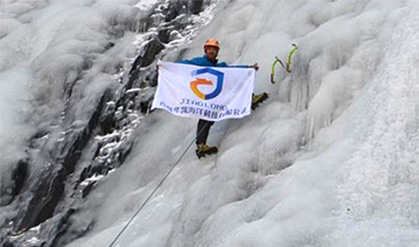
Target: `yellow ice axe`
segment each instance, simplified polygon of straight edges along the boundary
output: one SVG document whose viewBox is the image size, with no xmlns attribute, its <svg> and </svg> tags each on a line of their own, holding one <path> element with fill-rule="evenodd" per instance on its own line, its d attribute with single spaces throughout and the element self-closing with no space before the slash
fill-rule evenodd
<svg viewBox="0 0 419 247">
<path fill-rule="evenodd" d="M 283 69 L 284 68 L 289 74 L 291 71 L 291 60 L 294 53 L 298 50 L 298 46 L 296 44 L 292 44 L 293 48 L 289 54 L 288 56 L 286 65 L 276 56 L 271 68 L 271 83 L 273 84 L 275 83 L 274 76 L 274 70 L 277 63 L 279 63 Z"/>
</svg>

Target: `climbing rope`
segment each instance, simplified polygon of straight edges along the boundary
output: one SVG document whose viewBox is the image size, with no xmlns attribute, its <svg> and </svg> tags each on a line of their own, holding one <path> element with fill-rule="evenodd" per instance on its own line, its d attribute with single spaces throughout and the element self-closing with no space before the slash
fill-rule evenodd
<svg viewBox="0 0 419 247">
<path fill-rule="evenodd" d="M 175 163 L 169 170 L 161 180 L 159 183 L 147 198 L 144 202 L 130 219 L 114 239 L 108 247 L 111 247 L 116 243 L 119 238 L 128 227 L 134 219 L 145 206 L 156 192 L 161 186 L 164 182 L 181 160 L 189 149 L 192 146 L 196 139 L 196 136 L 190 143 Z M 206 123 L 206 124 L 197 135 L 198 136 L 199 136 L 209 123 Z"/>
<path fill-rule="evenodd" d="M 275 84 L 274 76 L 274 72 L 276 64 L 279 63 L 283 69 L 285 69 L 289 74 L 291 71 L 291 60 L 293 55 L 298 49 L 297 45 L 296 44 L 292 44 L 293 48 L 289 54 L 287 58 L 287 62 L 286 65 L 276 56 L 271 68 L 271 83 L 274 84 Z"/>
</svg>

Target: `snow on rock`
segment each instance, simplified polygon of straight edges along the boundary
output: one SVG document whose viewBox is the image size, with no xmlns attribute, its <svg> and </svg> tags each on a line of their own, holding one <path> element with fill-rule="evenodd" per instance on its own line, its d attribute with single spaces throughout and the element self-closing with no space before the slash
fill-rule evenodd
<svg viewBox="0 0 419 247">
<path fill-rule="evenodd" d="M 75 20 L 45 24 L 45 39 L 40 39 L 35 49 L 26 46 L 16 51 L 16 60 L 0 63 L 1 68 L 11 68 L 25 59 L 31 60 L 32 78 L 42 78 L 37 96 L 44 104 L 34 116 L 36 122 L 49 131 L 40 132 L 34 142 L 35 146 L 53 150 L 58 141 L 57 161 L 68 158 L 74 171 L 56 186 L 65 196 L 55 207 L 56 214 L 40 225 L 39 233 L 28 232 L 26 243 L 39 236 L 51 246 L 55 244 L 71 247 L 96 247 L 109 245 L 156 188 L 184 151 L 185 156 L 134 219 L 114 246 L 192 247 L 201 246 L 324 246 L 413 247 L 419 243 L 418 181 L 419 127 L 417 71 L 419 6 L 415 0 L 208 1 L 127 1 L 116 7 L 113 1 L 90 1 L 42 2 L 38 5 L 28 5 L 22 0 L 22 5 L 5 10 L 6 27 L 0 29 L 0 37 L 12 37 L 12 28 L 21 28 L 36 15 L 25 15 L 27 9 L 35 8 L 47 14 L 42 21 L 53 20 L 65 4 L 75 4 L 82 21 L 96 10 L 113 16 L 93 15 L 89 26 Z M 146 116 L 148 103 L 152 98 L 155 84 L 153 68 L 156 58 L 171 61 L 203 55 L 202 45 L 211 36 L 221 42 L 219 58 L 233 64 L 259 64 L 260 69 L 257 74 L 256 93 L 267 91 L 271 96 L 268 102 L 244 119 L 226 121 L 213 125 L 208 144 L 219 146 L 219 153 L 200 160 L 187 147 L 194 142 L 197 120 L 174 117 L 163 111 L 155 111 Z M 271 66 L 276 55 L 285 62 L 293 42 L 300 47 L 292 59 L 292 72 L 288 73 L 278 66 L 275 70 L 277 84 L 269 83 Z M 4 220 L 16 214 L 11 203 L 0 215 Z M 67 171 L 51 162 L 51 175 Z M 138 14 L 149 17 L 134 24 L 129 20 Z M 68 232 L 58 239 L 56 225 Z M 92 135 L 90 125 L 99 126 Z M 67 151 L 82 146 L 75 154 Z M 11 43 L 0 43 L 0 47 L 10 47 Z M 39 154 L 36 161 L 48 161 Z M 53 62 L 59 60 L 63 65 L 55 66 Z M 139 32 L 125 34 L 125 29 Z M 63 30 L 63 35 L 50 30 Z M 105 40 L 113 38 L 111 45 Z"/>
<path fill-rule="evenodd" d="M 281 102 L 272 102 L 259 109 L 249 118 L 229 122 L 221 134 L 215 125 L 209 144 L 219 144 L 219 155 L 199 162 L 193 162 L 193 152 L 189 153 L 151 202 L 126 231 L 120 241 L 121 246 L 347 246 L 354 244 L 364 246 L 412 246 L 419 238 L 409 221 L 400 224 L 390 219 L 374 218 L 367 222 L 355 222 L 357 211 L 347 204 L 346 186 L 341 184 L 343 174 L 358 174 L 358 170 L 347 166 L 358 151 L 357 146 L 362 138 L 364 124 L 370 125 L 374 115 L 369 115 L 364 96 L 377 81 L 382 79 L 379 74 L 389 48 L 406 41 L 393 41 L 394 31 L 408 7 L 406 1 L 311 1 L 294 3 L 279 1 L 243 1 L 224 5 L 215 18 L 190 45 L 186 52 L 176 51 L 166 56 L 166 60 L 174 60 L 180 53 L 183 58 L 202 55 L 202 45 L 209 36 L 219 39 L 221 44 L 220 59 L 234 64 L 252 64 L 257 61 L 261 67 L 257 79 L 256 92 L 270 91 L 273 99 Z M 68 246 L 85 243 L 89 246 L 109 232 L 117 233 L 131 215 L 122 205 L 105 204 L 98 227 L 90 235 Z M 163 153 L 167 153 L 166 145 L 187 129 L 176 128 L 185 120 L 173 119 L 167 120 L 163 112 L 161 118 L 156 116 L 156 138 L 152 145 Z M 134 165 L 126 164 L 124 174 L 137 169 L 149 175 L 162 172 L 162 162 L 170 164 L 170 158 L 143 156 L 138 147 Z M 123 185 L 117 192 L 127 191 L 123 197 L 131 207 L 133 198 L 141 198 L 150 193 L 156 181 L 138 174 L 132 181 L 143 185 Z M 293 59 L 292 73 L 288 75 L 282 70 L 275 69 L 280 79 L 277 85 L 269 85 L 270 66 L 275 55 L 285 60 L 294 41 L 300 47 Z M 394 192 L 399 196 L 398 204 L 413 205 L 414 200 L 407 200 L 403 192 L 411 188 L 405 185 Z M 373 182 L 369 179 L 361 179 L 366 196 L 373 191 Z M 155 224 L 173 228 L 169 231 L 159 231 L 148 225 Z M 403 215 L 415 215 L 414 209 L 409 205 Z M 106 219 L 111 212 L 121 212 L 121 217 Z M 375 231 L 373 225 L 382 222 L 384 231 Z M 373 170 L 387 175 L 385 167 L 377 166 Z M 168 218 L 160 218 L 159 215 L 166 215 L 170 209 L 173 214 Z M 150 174 L 149 160 L 154 160 L 154 168 Z M 140 192 L 140 196 L 132 198 L 132 190 Z M 158 211 L 157 202 L 168 206 Z M 97 191 L 107 191 L 108 186 L 102 185 Z M 385 232 L 393 228 L 394 238 Z M 166 136 L 165 144 L 160 143 L 160 136 Z M 171 149 L 182 150 L 177 142 Z M 97 204 L 99 198 L 91 199 L 92 206 Z M 131 176 L 120 174 L 119 179 Z M 378 240 L 384 235 L 388 237 L 383 241 Z M 371 233 L 375 239 L 366 239 Z M 355 162 L 359 167 L 366 164 Z M 202 177 L 195 176 L 198 170 Z M 216 141 L 217 134 L 223 136 Z M 153 208 L 157 212 L 148 214 Z M 352 232 L 349 227 L 356 227 Z"/>
</svg>

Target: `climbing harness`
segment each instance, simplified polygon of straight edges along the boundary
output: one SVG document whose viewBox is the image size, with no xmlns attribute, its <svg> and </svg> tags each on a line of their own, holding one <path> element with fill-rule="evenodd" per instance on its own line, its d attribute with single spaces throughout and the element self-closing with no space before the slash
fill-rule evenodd
<svg viewBox="0 0 419 247">
<path fill-rule="evenodd" d="M 289 73 L 291 72 L 291 60 L 294 53 L 298 50 L 298 46 L 296 44 L 292 44 L 293 48 L 289 54 L 288 56 L 286 65 L 276 56 L 271 68 L 271 83 L 274 84 L 276 83 L 274 79 L 274 72 L 276 64 L 278 64 L 278 62 L 285 71 Z"/>
</svg>

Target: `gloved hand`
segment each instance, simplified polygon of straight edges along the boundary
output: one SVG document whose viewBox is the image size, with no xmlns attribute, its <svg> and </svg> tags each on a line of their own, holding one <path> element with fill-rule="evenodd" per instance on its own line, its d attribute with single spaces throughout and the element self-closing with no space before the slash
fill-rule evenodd
<svg viewBox="0 0 419 247">
<path fill-rule="evenodd" d="M 248 66 L 251 68 L 253 68 L 257 71 L 259 68 L 258 64 L 256 63 L 253 65 Z"/>
</svg>

